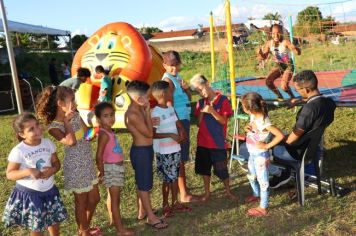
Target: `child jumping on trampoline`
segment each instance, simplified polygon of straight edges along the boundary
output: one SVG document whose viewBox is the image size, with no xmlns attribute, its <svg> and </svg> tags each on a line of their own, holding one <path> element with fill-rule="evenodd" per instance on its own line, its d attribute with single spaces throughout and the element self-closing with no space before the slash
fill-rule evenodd
<svg viewBox="0 0 356 236">
<path fill-rule="evenodd" d="M 283 39 L 283 30 L 282 26 L 278 24 L 271 25 L 271 33 L 272 39 L 266 42 L 262 50 L 261 47 L 258 52 L 259 56 L 264 60 L 268 58 L 269 54 L 271 53 L 273 57 L 273 68 L 269 73 L 266 78 L 266 86 L 277 96 L 277 100 L 283 101 L 283 96 L 273 82 L 280 77 L 282 77 L 281 84 L 281 89 L 287 93 L 291 97 L 289 98 L 294 98 L 294 96 L 289 85 L 289 83 L 293 75 L 294 67 L 292 59 L 291 52 L 292 51 L 298 55 L 301 55 L 301 50 L 297 47 L 292 44 L 288 39 Z"/>
</svg>

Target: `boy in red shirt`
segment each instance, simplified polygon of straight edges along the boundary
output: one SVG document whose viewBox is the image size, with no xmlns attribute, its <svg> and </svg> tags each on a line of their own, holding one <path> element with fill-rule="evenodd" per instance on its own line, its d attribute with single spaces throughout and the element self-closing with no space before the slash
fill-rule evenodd
<svg viewBox="0 0 356 236">
<path fill-rule="evenodd" d="M 198 92 L 202 98 L 197 102 L 195 114 L 198 118 L 198 124 L 199 128 L 198 132 L 197 147 L 195 165 L 195 173 L 203 176 L 205 193 L 201 201 L 207 201 L 210 196 L 210 190 L 211 168 L 214 167 L 214 174 L 222 180 L 224 184 L 227 196 L 232 200 L 237 200 L 237 196 L 233 195 L 230 190 L 229 181 L 229 175 L 226 163 L 227 154 L 226 149 L 226 129 L 229 117 L 233 115 L 233 112 L 229 101 L 227 97 L 223 95 L 215 93 L 210 86 L 208 80 L 203 75 L 197 74 L 190 81 L 191 86 Z"/>
</svg>

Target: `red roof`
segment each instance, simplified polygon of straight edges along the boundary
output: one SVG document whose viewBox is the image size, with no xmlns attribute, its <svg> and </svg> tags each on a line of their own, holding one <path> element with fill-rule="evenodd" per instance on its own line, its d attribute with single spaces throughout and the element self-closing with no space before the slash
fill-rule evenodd
<svg viewBox="0 0 356 236">
<path fill-rule="evenodd" d="M 154 36 L 150 39 L 156 39 L 169 38 L 178 37 L 193 36 L 199 31 L 196 29 L 190 29 L 186 30 L 173 31 L 165 32 L 159 32 L 151 34 Z M 216 26 L 215 29 L 219 31 L 224 32 L 226 27 L 227 26 L 223 25 L 221 26 Z M 238 29 L 243 24 L 232 24 L 232 29 L 233 31 Z M 210 31 L 210 27 L 203 27 L 202 30 L 204 33 Z"/>
<path fill-rule="evenodd" d="M 197 29 L 191 29 L 187 30 L 174 31 L 166 32 L 159 32 L 151 34 L 154 36 L 151 39 L 171 38 L 176 37 L 192 36 L 197 33 Z"/>
</svg>

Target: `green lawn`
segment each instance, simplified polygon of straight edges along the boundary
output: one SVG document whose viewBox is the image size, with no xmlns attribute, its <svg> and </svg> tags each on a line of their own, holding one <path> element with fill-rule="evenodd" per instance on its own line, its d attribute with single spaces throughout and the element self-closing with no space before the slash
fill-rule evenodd
<svg viewBox="0 0 356 236">
<path fill-rule="evenodd" d="M 212 180 L 212 187 L 213 195 L 210 201 L 204 204 L 191 204 L 193 212 L 184 214 L 178 214 L 174 217 L 169 219 L 169 228 L 162 231 L 157 231 L 136 220 L 136 204 L 134 176 L 130 163 L 126 161 L 126 184 L 122 191 L 122 201 L 121 206 L 125 224 L 136 229 L 139 235 L 296 235 L 355 235 L 356 231 L 356 193 L 354 192 L 342 198 L 335 198 L 326 194 L 318 196 L 315 189 L 306 189 L 306 206 L 302 209 L 295 200 L 293 201 L 288 198 L 288 192 L 294 188 L 292 184 L 279 190 L 271 190 L 270 209 L 269 217 L 263 219 L 247 218 L 246 213 L 248 206 L 244 204 L 243 199 L 251 192 L 246 176 L 235 162 L 232 171 L 237 177 L 231 181 L 232 191 L 240 197 L 240 202 L 231 202 L 225 198 L 223 185 L 215 176 Z M 338 183 L 355 189 L 356 178 L 355 174 L 356 166 L 355 162 L 356 144 L 356 110 L 348 108 L 338 108 L 336 112 L 335 121 L 327 130 L 325 136 L 326 155 L 325 162 L 325 174 L 330 177 L 335 177 Z M 1 115 L 2 132 L 0 134 L 0 155 L 2 159 L 0 163 L 2 181 L 0 185 L 0 209 L 3 209 L 9 195 L 14 185 L 13 181 L 8 181 L 5 176 L 6 160 L 8 154 L 12 147 L 17 143 L 12 132 L 11 125 L 12 115 Z M 273 122 L 283 129 L 290 131 L 294 121 L 295 114 L 290 110 L 281 108 L 270 111 L 270 116 Z M 108 227 L 108 220 L 104 199 L 106 195 L 105 189 L 101 188 L 102 199 L 94 217 L 93 224 L 102 228 L 106 235 L 114 235 L 114 230 Z M 69 213 L 70 217 L 62 226 L 62 235 L 74 235 L 76 231 L 74 214 L 73 195 L 62 195 Z M 200 194 L 203 190 L 203 184 L 202 179 L 194 174 L 194 163 L 189 163 L 187 167 L 188 177 L 188 183 L 193 193 Z M 161 208 L 160 182 L 155 175 L 154 187 L 152 193 L 152 201 L 155 208 Z M 120 139 L 128 161 L 128 151 L 132 139 L 128 133 L 118 132 Z M 18 229 L 5 229 L 1 223 L 0 228 L 0 235 L 24 235 L 25 231 Z M 197 127 L 193 124 L 191 130 L 191 156 L 194 157 L 196 142 Z M 56 176 L 57 185 L 63 193 L 63 177 L 61 171 Z M 58 144 L 58 156 L 63 160 L 63 148 Z M 93 153 L 95 150 L 95 143 L 93 143 Z"/>
<path fill-rule="evenodd" d="M 288 192 L 293 189 L 293 184 L 281 189 L 271 191 L 269 217 L 262 219 L 250 218 L 246 216 L 248 206 L 244 204 L 243 199 L 250 194 L 250 188 L 246 176 L 235 162 L 232 171 L 237 177 L 231 180 L 232 191 L 240 197 L 240 202 L 231 202 L 225 198 L 223 185 L 216 177 L 212 177 L 212 187 L 213 195 L 210 201 L 204 204 L 191 204 L 193 212 L 184 214 L 179 214 L 168 220 L 170 225 L 168 229 L 161 231 L 157 231 L 136 220 L 136 207 L 135 184 L 132 167 L 127 160 L 126 165 L 126 184 L 122 191 L 122 201 L 121 206 L 125 224 L 136 229 L 138 235 L 296 235 L 356 235 L 356 193 L 354 192 L 342 198 L 335 198 L 326 194 L 318 196 L 315 189 L 306 189 L 306 204 L 303 209 L 297 204 L 296 200 L 292 201 L 288 198 Z M 324 172 L 326 176 L 335 178 L 338 183 L 344 186 L 351 187 L 354 191 L 356 187 L 356 164 L 355 160 L 356 150 L 356 108 L 337 108 L 334 122 L 327 130 L 325 136 L 326 155 Z M 297 57 L 297 69 L 333 70 L 337 69 L 354 68 L 356 63 L 355 57 L 356 51 L 355 42 L 350 42 L 345 45 L 318 45 L 303 48 L 303 57 Z M 15 115 L 0 115 L 1 130 L 0 135 L 1 176 L 0 189 L 0 209 L 3 209 L 15 183 L 6 179 L 5 172 L 8 154 L 13 146 L 17 143 L 11 128 L 11 121 Z M 183 52 L 182 57 L 184 62 L 182 73 L 183 78 L 188 79 L 195 73 L 202 73 L 210 77 L 210 55 L 206 53 L 197 53 Z M 56 55 L 38 55 L 32 54 L 17 60 L 19 71 L 25 70 L 38 76 L 45 81 L 47 76 L 47 62 L 49 58 Z M 250 49 L 236 51 L 237 59 L 237 76 L 244 76 L 265 74 L 267 71 L 257 71 L 254 67 L 256 62 Z M 284 108 L 271 110 L 270 115 L 272 122 L 282 129 L 289 132 L 294 123 L 296 114 Z M 93 224 L 103 229 L 105 235 L 114 235 L 114 230 L 108 227 L 108 220 L 105 203 L 106 191 L 101 187 L 102 200 L 98 206 L 93 220 Z M 62 196 L 71 217 L 62 226 L 62 235 L 75 235 L 76 229 L 74 214 L 73 195 Z M 188 184 L 194 194 L 199 194 L 203 192 L 203 180 L 194 174 L 194 162 L 187 164 Z M 152 193 L 152 201 L 155 208 L 161 208 L 160 182 L 155 175 L 154 187 Z M 131 141 L 130 135 L 120 131 L 118 134 L 127 159 Z M 6 229 L 0 223 L 0 235 L 25 235 L 26 231 L 19 229 Z M 191 131 L 191 158 L 195 155 L 197 129 L 193 119 Z M 56 176 L 57 185 L 63 193 L 63 178 L 61 170 Z M 58 156 L 63 160 L 63 147 L 58 144 Z M 93 146 L 93 153 L 97 149 L 94 141 Z M 70 55 L 60 55 L 66 58 Z M 221 69 L 220 63 L 217 70 Z"/>
</svg>

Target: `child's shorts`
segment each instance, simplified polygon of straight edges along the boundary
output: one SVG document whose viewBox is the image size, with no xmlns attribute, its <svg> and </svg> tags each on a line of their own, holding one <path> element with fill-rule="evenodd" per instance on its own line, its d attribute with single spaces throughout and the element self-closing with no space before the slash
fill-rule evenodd
<svg viewBox="0 0 356 236">
<path fill-rule="evenodd" d="M 195 166 L 195 173 L 200 175 L 211 176 L 211 169 L 213 166 L 214 170 L 214 174 L 222 180 L 229 178 L 226 159 L 227 161 L 227 153 L 225 149 L 219 149 L 207 148 L 198 146 L 197 149 L 196 153 Z"/>
<path fill-rule="evenodd" d="M 115 186 L 120 187 L 124 186 L 124 166 L 122 162 L 120 163 L 104 163 L 104 175 L 103 182 L 104 186 L 108 188 L 113 187 Z"/>
<path fill-rule="evenodd" d="M 131 148 L 130 153 L 130 158 L 132 166 L 135 172 L 135 177 L 137 188 L 140 191 L 149 191 L 152 189 L 153 185 L 153 169 L 152 165 L 153 159 L 154 154 L 152 145 L 146 146 L 134 146 L 134 144 Z"/>
<path fill-rule="evenodd" d="M 164 154 L 156 153 L 156 158 L 157 172 L 160 178 L 165 182 L 171 183 L 177 180 L 178 179 L 180 162 L 181 160 L 181 154 L 180 152 L 176 152 L 174 153 L 168 154 Z"/>
</svg>

